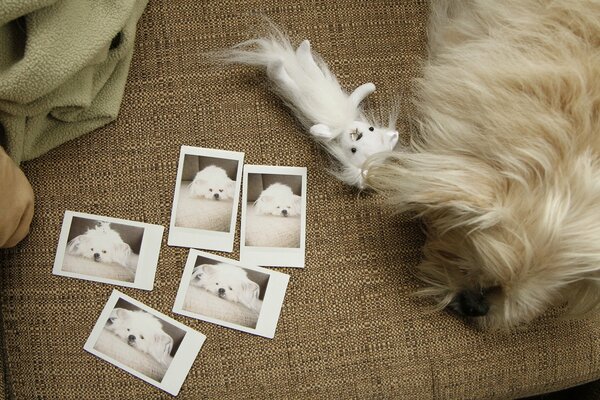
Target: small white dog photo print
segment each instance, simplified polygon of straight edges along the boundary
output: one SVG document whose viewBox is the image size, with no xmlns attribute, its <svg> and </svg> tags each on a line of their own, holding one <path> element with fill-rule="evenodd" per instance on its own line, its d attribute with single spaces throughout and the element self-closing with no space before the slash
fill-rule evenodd
<svg viewBox="0 0 600 400">
<path fill-rule="evenodd" d="M 286 274 L 260 267 L 247 265 L 234 260 L 191 249 L 188 257 L 172 312 L 212 323 L 269 338 L 274 337 L 289 278 Z"/>
<path fill-rule="evenodd" d="M 181 146 L 171 217 L 168 244 L 174 246 L 197 248 L 228 252 L 232 252 L 235 232 L 237 212 L 241 182 L 241 177 L 244 153 L 222 150 L 185 146 Z"/>
<path fill-rule="evenodd" d="M 54 274 L 69 277 L 148 290 L 152 290 L 157 265 L 164 227 L 140 222 L 70 211 L 65 211 L 53 269 Z"/>
<path fill-rule="evenodd" d="M 240 260 L 245 263 L 263 266 L 298 267 L 304 267 L 305 257 L 306 210 L 307 192 L 307 169 L 302 167 L 293 167 L 244 165 L 244 188 L 242 198 L 242 213 L 240 247 Z"/>
<path fill-rule="evenodd" d="M 114 289 L 84 346 L 84 350 L 173 395 L 177 395 L 206 338 L 204 335 L 153 309 Z"/>
</svg>

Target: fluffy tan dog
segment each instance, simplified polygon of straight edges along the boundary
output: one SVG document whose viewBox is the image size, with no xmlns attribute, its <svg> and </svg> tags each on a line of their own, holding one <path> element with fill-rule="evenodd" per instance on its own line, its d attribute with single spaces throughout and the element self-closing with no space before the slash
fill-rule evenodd
<svg viewBox="0 0 600 400">
<path fill-rule="evenodd" d="M 367 175 L 368 185 L 387 194 L 399 212 L 412 211 L 424 217 L 429 231 L 418 275 L 428 285 L 420 292 L 436 299 L 440 309 L 449 306 L 487 328 L 510 328 L 531 321 L 553 305 L 565 305 L 568 314 L 584 314 L 600 307 L 600 0 L 475 0 L 465 1 L 433 1 L 429 33 L 430 55 L 417 89 L 420 133 L 406 151 L 393 154 L 381 166 L 382 158 L 371 160 Z"/>
</svg>

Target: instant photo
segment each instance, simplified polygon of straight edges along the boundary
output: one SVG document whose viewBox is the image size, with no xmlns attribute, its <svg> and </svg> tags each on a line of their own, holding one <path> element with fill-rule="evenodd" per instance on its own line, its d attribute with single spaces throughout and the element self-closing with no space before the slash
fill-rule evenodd
<svg viewBox="0 0 600 400">
<path fill-rule="evenodd" d="M 240 262 L 191 249 L 188 257 L 174 305 L 173 312 L 238 330 L 270 338 L 274 336 L 289 279 L 288 275 L 263 268 L 247 265 Z"/>
<path fill-rule="evenodd" d="M 241 239 L 240 258 L 242 262 L 264 266 L 304 267 L 305 251 L 306 207 L 306 168 L 246 165 L 244 169 L 244 185 L 242 205 Z"/>
<path fill-rule="evenodd" d="M 190 247 L 229 252 L 233 250 L 237 211 L 241 184 L 241 176 L 244 154 L 230 151 L 182 146 L 180 156 L 172 209 L 168 244 L 172 246 Z"/>
<path fill-rule="evenodd" d="M 63 276 L 148 290 L 152 290 L 162 237 L 164 229 L 162 226 L 102 216 L 66 211 L 64 217 L 53 269 L 54 274 Z"/>
<path fill-rule="evenodd" d="M 129 297 L 118 291 L 114 290 L 84 346 L 85 350 L 145 381 L 173 395 L 177 395 L 190 369 L 206 338 L 203 334 L 193 330 L 165 315 Z"/>
</svg>

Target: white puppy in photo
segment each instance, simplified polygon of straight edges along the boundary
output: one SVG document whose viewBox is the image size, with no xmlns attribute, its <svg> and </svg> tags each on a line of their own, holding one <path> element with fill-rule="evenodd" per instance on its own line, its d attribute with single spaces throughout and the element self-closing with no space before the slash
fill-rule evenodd
<svg viewBox="0 0 600 400">
<path fill-rule="evenodd" d="M 190 192 L 192 196 L 213 200 L 228 200 L 234 198 L 235 184 L 235 180 L 230 179 L 223 168 L 212 165 L 210 165 L 198 172 L 190 185 Z"/>
<path fill-rule="evenodd" d="M 128 268 L 135 267 L 133 264 L 136 258 L 132 256 L 132 251 L 129 245 L 123 241 L 118 232 L 117 232 L 110 227 L 110 223 L 106 222 L 102 222 L 93 229 L 89 229 L 86 233 L 73 238 L 67 245 L 67 253 L 73 255 L 87 258 L 99 263 L 115 263 Z"/>
<path fill-rule="evenodd" d="M 260 288 L 257 283 L 249 279 L 245 270 L 239 267 L 224 263 L 220 263 L 215 265 L 205 264 L 195 267 L 192 274 L 192 279 L 190 284 L 204 289 L 220 298 L 235 303 L 239 303 L 243 305 L 256 313 L 260 311 L 262 303 L 259 299 Z"/>
<path fill-rule="evenodd" d="M 105 328 L 113 333 L 129 345 L 138 350 L 151 356 L 163 366 L 168 367 L 172 359 L 170 354 L 173 346 L 173 338 L 164 331 L 161 323 L 157 318 L 146 312 L 141 310 L 133 311 L 121 308 L 115 308 L 112 312 Z"/>
<path fill-rule="evenodd" d="M 264 190 L 262 192 L 257 200 L 255 201 L 254 206 L 256 213 L 263 215 L 270 215 L 287 217 L 300 215 L 301 209 L 301 196 L 295 195 L 290 187 L 284 184 L 278 183 L 274 183 Z"/>
</svg>

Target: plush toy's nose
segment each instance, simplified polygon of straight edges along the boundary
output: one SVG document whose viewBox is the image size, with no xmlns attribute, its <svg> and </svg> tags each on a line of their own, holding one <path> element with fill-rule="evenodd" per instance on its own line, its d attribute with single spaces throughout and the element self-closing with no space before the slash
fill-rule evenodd
<svg viewBox="0 0 600 400">
<path fill-rule="evenodd" d="M 218 193 L 216 193 L 213 195 L 214 199 L 219 200 L 219 196 L 220 197 Z"/>
<path fill-rule="evenodd" d="M 288 214 L 288 210 L 285 209 L 280 212 L 284 215 L 282 216 L 287 216 Z"/>
<path fill-rule="evenodd" d="M 136 338 L 134 335 L 129 335 L 128 337 L 128 341 L 133 342 L 137 339 Z"/>
<path fill-rule="evenodd" d="M 218 290 L 218 294 L 220 295 L 224 295 L 225 293 L 225 289 L 223 288 L 219 288 Z"/>
<path fill-rule="evenodd" d="M 99 253 L 95 253 L 93 254 L 94 260 L 95 261 L 99 261 L 100 259 L 100 255 Z"/>
</svg>

